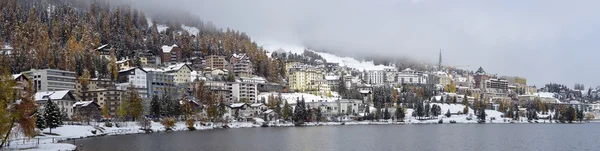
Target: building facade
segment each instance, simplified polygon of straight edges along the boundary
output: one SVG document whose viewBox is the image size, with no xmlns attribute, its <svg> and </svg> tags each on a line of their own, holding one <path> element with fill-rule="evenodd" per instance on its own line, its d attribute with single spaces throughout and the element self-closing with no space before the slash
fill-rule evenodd
<svg viewBox="0 0 600 151">
<path fill-rule="evenodd" d="M 231 93 L 231 94 L 229 98 L 230 101 L 235 103 L 240 102 L 258 103 L 257 97 L 258 95 L 257 84 L 255 83 L 248 83 L 232 82 L 228 82 L 226 86 L 229 91 L 230 89 Z"/>
<path fill-rule="evenodd" d="M 173 79 L 175 83 L 180 84 L 187 83 L 191 82 L 191 74 L 192 70 L 191 67 L 184 63 L 180 63 L 180 64 L 173 65 L 166 68 L 165 72 L 173 76 Z"/>
<path fill-rule="evenodd" d="M 205 59 L 206 63 L 206 67 L 213 69 L 226 69 L 227 62 L 225 58 L 225 56 L 209 55 L 211 56 L 206 56 Z"/>
<path fill-rule="evenodd" d="M 235 76 L 242 77 L 251 77 L 253 73 L 253 65 L 249 57 L 246 53 L 241 53 L 243 54 L 233 54 L 231 58 L 230 59 L 229 71 L 233 72 Z"/>
<path fill-rule="evenodd" d="M 181 47 L 180 49 L 177 45 L 167 46 L 165 45 L 161 47 L 162 51 L 161 58 L 161 62 L 164 64 L 168 65 L 181 62 L 183 61 L 182 56 L 183 56 L 182 54 Z"/>
<path fill-rule="evenodd" d="M 33 84 L 35 92 L 47 91 L 70 90 L 75 90 L 75 72 L 59 70 L 55 69 L 45 69 L 41 70 L 32 70 L 21 73 L 29 77 Z"/>
</svg>

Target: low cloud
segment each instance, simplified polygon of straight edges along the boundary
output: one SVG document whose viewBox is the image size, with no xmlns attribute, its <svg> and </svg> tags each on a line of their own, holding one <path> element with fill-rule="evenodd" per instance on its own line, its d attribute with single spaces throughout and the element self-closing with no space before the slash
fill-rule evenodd
<svg viewBox="0 0 600 151">
<path fill-rule="evenodd" d="M 377 56 L 396 56 L 408 57 L 433 63 L 437 61 L 437 53 L 442 49 L 445 65 L 470 65 L 470 70 L 476 70 L 480 65 L 489 72 L 504 75 L 523 76 L 527 78 L 529 83 L 540 86 L 545 83 L 556 82 L 571 85 L 576 82 L 584 83 L 588 86 L 600 85 L 600 80 L 595 76 L 600 73 L 599 67 L 594 65 L 600 53 L 597 49 L 600 43 L 596 42 L 599 37 L 600 11 L 596 8 L 600 1 L 580 1 L 576 2 L 552 0 L 518 1 L 514 0 L 502 1 L 463 0 L 455 1 L 427 0 L 388 0 L 378 1 L 344 0 L 321 1 L 315 0 L 291 0 L 285 1 L 269 0 L 242 1 L 238 0 L 129 0 L 133 5 L 148 10 L 185 10 L 205 20 L 214 22 L 218 27 L 230 27 L 247 33 L 256 40 L 310 46 L 347 54 Z"/>
</svg>

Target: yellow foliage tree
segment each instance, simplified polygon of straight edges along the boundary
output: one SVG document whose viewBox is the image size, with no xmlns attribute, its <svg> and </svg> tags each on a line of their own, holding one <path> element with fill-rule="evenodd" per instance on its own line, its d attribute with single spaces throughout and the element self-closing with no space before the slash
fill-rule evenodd
<svg viewBox="0 0 600 151">
<path fill-rule="evenodd" d="M 111 48 L 110 51 L 110 58 L 109 67 L 108 67 L 112 75 L 112 80 L 117 80 L 118 74 L 118 68 L 116 62 L 116 57 L 114 49 Z"/>
</svg>

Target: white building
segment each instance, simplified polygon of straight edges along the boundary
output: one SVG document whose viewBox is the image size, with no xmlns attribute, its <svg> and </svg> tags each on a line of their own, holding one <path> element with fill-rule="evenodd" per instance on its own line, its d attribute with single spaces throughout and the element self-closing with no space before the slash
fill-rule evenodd
<svg viewBox="0 0 600 151">
<path fill-rule="evenodd" d="M 32 80 L 32 82 L 36 91 L 46 91 L 69 90 L 75 90 L 75 72 L 67 71 L 52 69 L 44 69 L 42 70 L 33 70 L 27 71 L 22 73 Z"/>
<path fill-rule="evenodd" d="M 232 82 L 226 84 L 227 89 L 231 91 L 231 95 L 229 98 L 231 102 L 239 102 L 246 101 L 252 103 L 257 103 L 257 98 L 258 94 L 257 85 L 256 83 L 246 83 L 236 82 Z"/>
<path fill-rule="evenodd" d="M 58 106 L 58 107 L 62 114 L 66 113 L 69 118 L 73 115 L 73 105 L 76 101 L 76 97 L 68 90 L 63 90 L 61 91 L 52 91 L 38 92 L 35 94 L 35 98 L 36 102 L 40 105 L 39 109 L 41 114 L 42 113 L 43 113 L 47 102 L 48 100 L 49 99 Z"/>
<path fill-rule="evenodd" d="M 386 77 L 385 71 L 381 70 L 368 70 L 363 77 L 363 79 L 366 83 L 371 84 L 384 84 Z"/>
<path fill-rule="evenodd" d="M 192 82 L 191 79 L 192 78 L 191 74 L 192 70 L 191 67 L 184 63 L 180 63 L 175 65 L 169 66 L 165 69 L 165 72 L 171 75 L 173 75 L 173 79 L 175 83 L 179 84 L 183 83 L 187 83 Z"/>
<path fill-rule="evenodd" d="M 148 96 L 147 97 L 148 93 L 147 78 L 147 72 L 141 68 L 137 67 L 133 67 L 128 69 L 119 71 L 118 77 L 117 80 L 117 89 L 122 90 L 127 90 L 129 86 L 133 86 L 134 87 L 138 90 L 138 94 L 143 98 L 141 99 L 147 100 Z"/>
</svg>

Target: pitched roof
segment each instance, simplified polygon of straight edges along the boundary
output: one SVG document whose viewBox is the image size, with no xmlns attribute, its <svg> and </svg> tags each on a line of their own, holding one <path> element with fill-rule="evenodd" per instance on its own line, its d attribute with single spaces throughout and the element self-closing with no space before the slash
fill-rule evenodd
<svg viewBox="0 0 600 151">
<path fill-rule="evenodd" d="M 82 106 L 84 107 L 94 103 L 93 101 L 79 101 L 81 102 L 77 102 L 73 104 L 73 107 Z"/>
<path fill-rule="evenodd" d="M 174 47 L 179 47 L 177 45 L 167 46 L 168 45 L 164 45 L 160 48 L 162 49 L 163 53 L 170 53 L 171 51 Z"/>
<path fill-rule="evenodd" d="M 185 63 L 179 63 L 179 64 L 168 66 L 165 70 L 167 71 L 165 72 L 173 71 L 177 71 L 181 69 L 182 67 L 187 66 L 190 70 L 191 68 Z"/>
<path fill-rule="evenodd" d="M 485 75 L 486 73 L 482 67 L 481 67 L 477 70 L 476 75 Z"/>
<path fill-rule="evenodd" d="M 47 100 L 49 97 L 52 100 L 58 100 L 62 99 L 67 95 L 69 95 L 69 90 L 64 90 L 60 91 L 55 91 L 37 92 L 35 95 L 35 100 L 38 101 Z"/>
<path fill-rule="evenodd" d="M 260 103 L 255 103 L 250 105 L 252 107 L 258 107 L 265 104 Z"/>
<path fill-rule="evenodd" d="M 121 72 L 125 72 L 136 69 L 137 68 L 145 72 L 148 72 L 143 69 L 138 67 L 130 67 L 130 68 L 118 71 Z"/>
<path fill-rule="evenodd" d="M 248 104 L 245 103 L 234 103 L 229 106 L 232 108 L 238 108 Z"/>
</svg>

